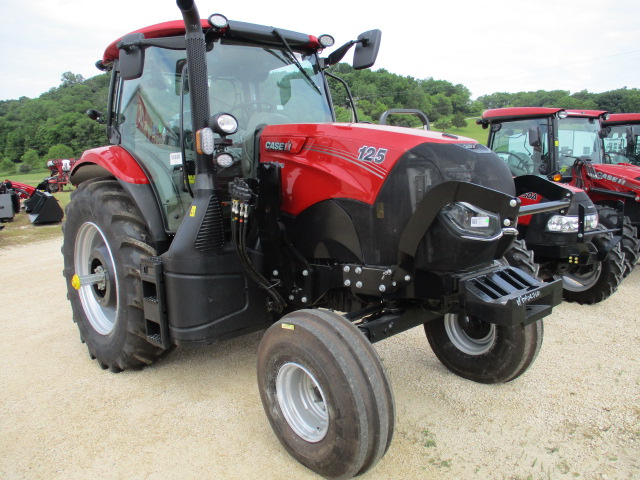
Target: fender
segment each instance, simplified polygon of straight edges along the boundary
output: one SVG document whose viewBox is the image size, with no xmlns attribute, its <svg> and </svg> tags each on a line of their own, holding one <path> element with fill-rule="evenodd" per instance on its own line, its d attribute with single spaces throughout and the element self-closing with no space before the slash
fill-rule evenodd
<svg viewBox="0 0 640 480">
<path fill-rule="evenodd" d="M 104 169 L 119 180 L 127 183 L 138 184 L 150 184 L 149 179 L 137 162 L 125 149 L 117 145 L 113 145 L 85 151 L 82 156 L 74 165 L 71 174 L 71 182 L 76 186 L 83 181 L 99 176 L 92 174 L 100 172 L 104 175 Z M 81 174 L 79 171 L 91 165 L 94 165 L 88 170 L 84 170 Z M 103 167 L 97 170 L 95 166 Z"/>
<path fill-rule="evenodd" d="M 76 186 L 85 181 L 99 177 L 114 176 L 139 209 L 146 221 L 150 232 L 154 240 L 159 255 L 168 249 L 169 238 L 165 229 L 164 222 L 155 193 L 147 176 L 135 159 L 123 148 L 117 144 L 85 151 L 82 156 L 74 165 L 70 177 L 71 183 Z"/>
</svg>

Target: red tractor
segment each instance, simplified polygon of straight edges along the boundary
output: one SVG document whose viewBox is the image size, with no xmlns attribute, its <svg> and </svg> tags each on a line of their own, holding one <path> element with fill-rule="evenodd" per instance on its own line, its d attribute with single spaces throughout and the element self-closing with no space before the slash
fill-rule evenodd
<svg viewBox="0 0 640 480">
<path fill-rule="evenodd" d="M 50 172 L 50 176 L 44 179 L 42 183 L 37 187 L 50 193 L 55 193 L 59 191 L 63 191 L 65 186 L 69 183 L 71 170 L 76 161 L 75 159 L 51 159 L 46 162 L 46 166 Z"/>
<path fill-rule="evenodd" d="M 636 113 L 626 113 L 624 114 L 611 114 L 606 120 L 602 121 L 603 131 L 605 134 L 604 142 L 605 162 L 613 164 L 629 164 L 640 166 L 640 114 Z"/>
<path fill-rule="evenodd" d="M 508 382 L 525 372 L 537 356 L 542 340 L 542 321 L 562 299 L 560 281 L 545 283 L 502 260 L 514 239 L 520 207 L 511 173 L 499 157 L 473 140 L 406 128 L 354 123 L 337 123 L 325 75 L 355 45 L 354 68 L 368 68 L 374 63 L 380 43 L 381 31 L 371 29 L 322 58 L 320 52 L 334 44 L 330 35 L 317 37 L 276 28 L 228 20 L 218 13 L 201 20 L 193 0 L 177 0 L 184 19 L 143 28 L 112 42 L 97 65 L 112 76 L 107 114 L 91 110 L 89 116 L 106 124 L 110 145 L 86 151 L 72 168 L 71 181 L 75 186 L 64 226 L 64 270 L 73 316 L 91 356 L 111 372 L 145 367 L 173 348 L 205 345 L 266 328 L 258 353 L 258 385 L 265 411 L 277 437 L 292 455 L 309 468 L 329 478 L 348 478 L 371 469 L 389 448 L 394 428 L 394 401 L 389 379 L 372 343 L 421 325 L 433 350 L 446 367 L 460 376 L 482 383 Z"/>
<path fill-rule="evenodd" d="M 626 219 L 624 225 L 618 223 L 622 216 L 618 216 L 619 208 L 596 206 L 578 182 L 573 181 L 572 167 L 577 160 L 573 152 L 595 159 L 600 153 L 599 122 L 581 114 L 570 114 L 563 109 L 526 107 L 521 108 L 502 108 L 485 111 L 479 123 L 489 129 L 488 146 L 498 154 L 508 166 L 519 186 L 518 193 L 524 204 L 546 202 L 555 198 L 553 191 L 543 183 L 536 183 L 532 178 L 561 180 L 572 184 L 564 186 L 572 191 L 575 201 L 569 209 L 523 219 L 519 222 L 519 238 L 534 255 L 535 260 L 541 265 L 540 275 L 544 278 L 562 275 L 565 300 L 583 303 L 596 303 L 609 297 L 617 288 L 624 275 L 631 271 L 638 255 L 634 229 Z M 591 161 L 582 156 L 582 161 L 590 166 Z M 622 249 L 618 244 L 622 240 Z"/>
</svg>

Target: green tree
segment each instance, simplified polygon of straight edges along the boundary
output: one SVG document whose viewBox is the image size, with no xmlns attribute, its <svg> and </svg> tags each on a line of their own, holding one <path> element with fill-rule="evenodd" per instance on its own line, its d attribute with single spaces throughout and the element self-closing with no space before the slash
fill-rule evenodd
<svg viewBox="0 0 640 480">
<path fill-rule="evenodd" d="M 68 159 L 73 157 L 73 151 L 69 146 L 61 144 L 58 144 L 51 146 L 47 152 L 46 157 L 48 159 Z"/>
<path fill-rule="evenodd" d="M 0 172 L 7 174 L 12 174 L 16 172 L 16 164 L 13 162 L 8 158 L 3 158 L 0 162 Z"/>
<path fill-rule="evenodd" d="M 468 125 L 464 115 L 461 113 L 457 113 L 452 117 L 451 124 L 458 129 L 466 127 Z"/>
<path fill-rule="evenodd" d="M 442 118 L 435 122 L 434 126 L 437 130 L 441 130 L 443 132 L 447 129 L 451 128 L 452 124 L 450 120 L 446 118 Z"/>
<path fill-rule="evenodd" d="M 27 149 L 20 159 L 23 164 L 29 165 L 31 170 L 35 170 L 42 169 L 43 165 L 41 165 L 41 160 L 36 150 L 32 149 Z"/>
</svg>

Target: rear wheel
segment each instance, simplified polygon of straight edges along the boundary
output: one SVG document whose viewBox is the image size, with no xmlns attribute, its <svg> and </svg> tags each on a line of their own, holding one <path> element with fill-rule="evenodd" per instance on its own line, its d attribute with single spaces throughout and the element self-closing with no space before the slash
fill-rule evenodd
<svg viewBox="0 0 640 480">
<path fill-rule="evenodd" d="M 155 249 L 149 244 L 150 236 L 143 218 L 131 200 L 121 188 L 117 181 L 109 179 L 99 179 L 82 183 L 74 193 L 66 211 L 66 221 L 63 226 L 64 240 L 62 250 L 64 258 L 64 271 L 74 319 L 80 331 L 81 340 L 86 343 L 91 357 L 97 359 L 101 367 L 116 372 L 127 369 L 140 368 L 151 363 L 165 351 L 148 342 L 146 337 L 139 266 L 141 257 L 155 255 Z M 78 286 L 78 279 L 86 279 L 93 275 L 93 283 Z"/>
<path fill-rule="evenodd" d="M 464 378 L 481 383 L 490 384 L 508 382 L 522 375 L 533 363 L 541 347 L 543 339 L 543 321 L 539 320 L 527 325 L 503 326 L 489 323 L 479 318 L 462 314 L 448 314 L 442 317 L 428 322 L 424 325 L 426 336 L 433 351 L 444 366 L 454 373 Z M 536 277 L 540 266 L 533 261 L 533 253 L 527 249 L 523 241 L 515 239 L 512 246 L 503 259 L 511 266 L 519 268 L 529 275 Z"/>
<path fill-rule="evenodd" d="M 265 411 L 276 436 L 291 455 L 308 468 L 327 478 L 349 478 L 367 471 L 387 452 L 393 434 L 395 411 L 393 396 L 389 380 L 375 349 L 358 329 L 343 317 L 327 311 L 302 310 L 287 315 L 267 330 L 260 344 L 258 352 L 258 386 Z"/>
<path fill-rule="evenodd" d="M 621 243 L 621 248 L 624 258 L 625 271 L 624 278 L 632 271 L 640 257 L 640 239 L 638 239 L 637 230 L 632 224 L 629 216 L 624 216 Z M 602 205 L 597 205 L 599 222 L 609 229 L 616 228 L 618 224 L 618 211 L 614 208 Z"/>
<path fill-rule="evenodd" d="M 562 267 L 563 296 L 565 300 L 582 304 L 594 304 L 606 299 L 615 292 L 625 273 L 624 257 L 619 243 L 609 251 L 605 259 L 588 266 L 581 266 L 566 264 Z M 610 235 L 598 235 L 593 237 L 592 242 L 595 250 L 604 247 L 611 237 Z"/>
</svg>

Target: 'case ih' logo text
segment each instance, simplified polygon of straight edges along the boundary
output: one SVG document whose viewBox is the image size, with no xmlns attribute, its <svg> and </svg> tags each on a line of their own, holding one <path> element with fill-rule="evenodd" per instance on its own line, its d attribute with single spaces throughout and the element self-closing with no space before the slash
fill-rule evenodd
<svg viewBox="0 0 640 480">
<path fill-rule="evenodd" d="M 535 291 L 528 294 L 522 295 L 515 299 L 518 306 L 521 306 L 528 303 L 537 298 L 541 295 L 540 291 Z"/>
<path fill-rule="evenodd" d="M 621 178 L 608 174 L 602 172 L 598 172 L 595 176 L 597 179 L 606 180 L 623 185 L 625 184 L 625 180 Z"/>
<path fill-rule="evenodd" d="M 588 175 L 599 180 L 608 180 L 611 182 L 618 183 L 621 185 L 625 185 L 626 183 L 624 179 L 625 178 L 614 177 L 613 175 L 609 175 L 608 173 L 599 172 L 594 175 L 592 174 Z"/>
<path fill-rule="evenodd" d="M 285 142 L 274 142 L 268 141 L 265 145 L 265 149 L 272 151 L 291 151 L 292 147 L 292 143 L 291 141 Z"/>
</svg>

